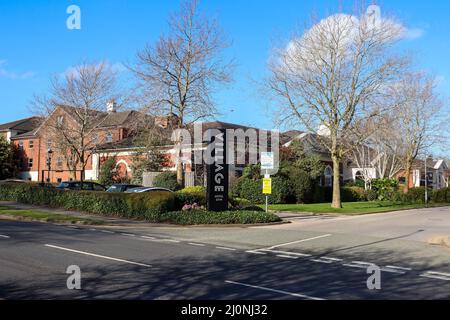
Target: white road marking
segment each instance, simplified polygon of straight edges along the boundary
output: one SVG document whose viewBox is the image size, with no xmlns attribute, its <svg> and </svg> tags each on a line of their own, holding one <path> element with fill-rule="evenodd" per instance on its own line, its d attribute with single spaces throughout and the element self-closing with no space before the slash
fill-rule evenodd
<svg viewBox="0 0 450 320">
<path fill-rule="evenodd" d="M 105 230 L 101 230 L 101 232 L 111 234 L 115 233 L 113 231 Z"/>
<path fill-rule="evenodd" d="M 311 257 L 311 255 L 310 254 L 306 254 L 293 252 L 284 251 L 276 250 L 263 249 L 255 250 L 256 251 L 262 251 L 276 253 L 288 255 L 292 255 L 304 257 Z"/>
<path fill-rule="evenodd" d="M 97 231 L 97 229 L 91 228 L 88 230 L 93 231 Z"/>
<path fill-rule="evenodd" d="M 46 244 L 45 246 L 47 247 L 65 251 L 81 254 L 95 257 L 114 261 L 130 264 L 146 267 L 151 268 L 151 265 L 140 263 L 135 262 L 127 260 L 110 257 L 91 253 L 72 249 L 57 246 Z"/>
<path fill-rule="evenodd" d="M 320 259 L 331 260 L 329 261 L 340 262 L 344 260 L 342 259 L 330 257 L 323 257 Z"/>
<path fill-rule="evenodd" d="M 266 255 L 267 253 L 255 250 L 249 250 L 245 252 L 248 253 L 262 255 Z"/>
<path fill-rule="evenodd" d="M 190 244 L 188 245 L 197 246 L 204 247 L 205 245 L 206 244 L 194 243 L 191 242 L 187 244 Z"/>
<path fill-rule="evenodd" d="M 367 268 L 369 265 L 353 264 L 342 264 L 343 266 L 348 267 L 356 268 L 367 269 Z"/>
<path fill-rule="evenodd" d="M 148 236 L 141 236 L 141 238 L 152 240 L 155 240 L 156 238 Z"/>
<path fill-rule="evenodd" d="M 421 274 L 420 277 L 424 277 L 434 279 L 442 280 L 446 281 L 450 281 L 450 278 L 442 276 L 435 275 L 429 274 Z"/>
<path fill-rule="evenodd" d="M 330 260 L 313 259 L 312 259 L 310 260 L 313 262 L 328 264 L 332 264 L 334 262 Z"/>
<path fill-rule="evenodd" d="M 407 272 L 396 269 L 393 269 L 385 267 L 380 269 L 380 270 L 384 272 L 399 274 L 407 274 L 405 273 Z"/>
<path fill-rule="evenodd" d="M 289 255 L 277 255 L 277 257 L 292 259 L 298 259 L 298 257 Z"/>
<path fill-rule="evenodd" d="M 331 234 L 325 234 L 327 235 L 323 235 L 315 237 L 304 239 L 296 241 L 280 244 L 266 248 L 264 249 L 274 249 L 279 247 L 286 246 L 292 244 L 300 243 L 310 241 L 319 239 L 331 236 Z"/>
<path fill-rule="evenodd" d="M 362 261 L 352 261 L 351 264 L 353 264 L 365 266 L 371 266 L 375 264 L 371 263 Z"/>
<path fill-rule="evenodd" d="M 227 280 L 226 283 L 231 284 L 243 286 L 261 290 L 263 290 L 278 293 L 285 295 L 287 295 L 306 299 L 311 300 L 325 300 L 325 299 L 314 297 L 296 293 L 273 289 L 265 287 L 257 286 L 252 285 L 238 282 L 230 281 Z"/>
<path fill-rule="evenodd" d="M 137 236 L 135 234 L 125 233 L 121 233 L 121 235 L 126 236 L 133 237 Z"/>
<path fill-rule="evenodd" d="M 4 235 L 0 235 L 0 238 L 6 238 L 6 239 L 10 238 L 10 236 Z"/>
<path fill-rule="evenodd" d="M 236 251 L 236 249 L 227 247 L 216 247 L 216 249 L 225 250 L 232 251 Z"/>
<path fill-rule="evenodd" d="M 180 243 L 180 241 L 171 239 L 156 239 L 152 241 L 159 242 L 169 242 L 176 243 Z"/>
<path fill-rule="evenodd" d="M 403 267 L 395 266 L 394 266 L 389 265 L 385 267 L 391 269 L 396 269 L 406 271 L 412 271 L 412 268 Z"/>
</svg>

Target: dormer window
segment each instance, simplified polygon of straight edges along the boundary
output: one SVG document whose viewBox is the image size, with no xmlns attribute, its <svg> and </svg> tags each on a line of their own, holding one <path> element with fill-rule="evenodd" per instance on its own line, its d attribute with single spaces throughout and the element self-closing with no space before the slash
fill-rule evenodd
<svg viewBox="0 0 450 320">
<path fill-rule="evenodd" d="M 113 141 L 113 136 L 111 132 L 108 132 L 106 135 L 106 142 L 108 142 L 108 143 Z"/>
<path fill-rule="evenodd" d="M 29 142 L 29 149 L 33 149 L 34 147 L 34 142 L 35 141 L 31 140 Z"/>
<path fill-rule="evenodd" d="M 58 127 L 62 127 L 64 123 L 64 116 L 58 116 L 57 121 L 57 125 Z"/>
</svg>

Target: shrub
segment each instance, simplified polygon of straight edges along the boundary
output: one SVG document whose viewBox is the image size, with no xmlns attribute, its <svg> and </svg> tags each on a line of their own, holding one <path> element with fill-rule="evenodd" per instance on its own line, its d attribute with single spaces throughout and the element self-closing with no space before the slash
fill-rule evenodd
<svg viewBox="0 0 450 320">
<path fill-rule="evenodd" d="M 175 196 L 177 204 L 180 208 L 184 205 L 186 204 L 190 204 L 191 205 L 195 203 L 202 206 L 205 206 L 207 201 L 206 196 L 206 192 L 189 192 L 179 191 L 175 193 Z"/>
<path fill-rule="evenodd" d="M 434 203 L 450 203 L 450 187 L 446 188 L 445 188 L 438 190 L 434 190 L 431 198 Z"/>
<path fill-rule="evenodd" d="M 372 189 L 376 191 L 378 195 L 378 200 L 384 201 L 387 200 L 392 200 L 394 196 L 398 189 L 398 181 L 394 179 L 373 179 L 372 182 Z"/>
<path fill-rule="evenodd" d="M 374 190 L 365 190 L 364 194 L 367 201 L 371 201 L 369 202 L 376 201 L 378 199 L 378 195 L 376 191 Z"/>
<path fill-rule="evenodd" d="M 152 222 L 156 222 L 174 223 L 182 225 L 218 224 L 245 224 L 268 223 L 282 221 L 279 217 L 271 213 L 251 211 L 237 211 L 215 212 L 200 210 L 192 210 L 190 211 L 179 211 L 163 213 L 157 217 L 157 221 Z"/>
<path fill-rule="evenodd" d="M 253 204 L 260 204 L 265 203 L 265 196 L 262 192 L 262 179 L 255 180 L 244 177 L 241 177 L 239 182 L 237 183 L 237 187 L 232 191 L 232 196 L 242 198 L 247 200 Z M 268 202 L 271 204 L 282 204 L 287 202 L 292 199 L 292 188 L 289 180 L 280 175 L 276 177 L 272 178 L 272 194 L 268 198 Z"/>
<path fill-rule="evenodd" d="M 416 188 L 411 188 L 406 195 L 407 196 L 406 201 L 410 203 L 424 203 L 425 201 L 425 187 L 418 187 Z M 428 201 L 431 197 L 432 191 L 430 188 L 428 191 Z"/>
<path fill-rule="evenodd" d="M 294 196 L 297 203 L 311 203 L 313 200 L 313 191 L 312 193 L 313 186 L 313 182 L 311 179 L 310 175 L 306 172 L 300 169 L 293 167 L 289 172 L 289 180 L 291 185 L 292 191 L 292 195 Z"/>
<path fill-rule="evenodd" d="M 258 206 L 246 206 L 241 209 L 244 211 L 251 211 L 260 212 L 264 212 L 266 211 L 262 208 Z"/>
<path fill-rule="evenodd" d="M 169 189 L 173 191 L 179 190 L 180 186 L 177 181 L 177 177 L 175 173 L 169 172 L 163 172 L 155 177 L 153 182 L 153 186 L 155 187 L 159 187 Z"/>
<path fill-rule="evenodd" d="M 32 184 L 2 184 L 0 187 L 0 200 L 7 201 L 14 201 L 27 204 L 36 205 L 43 205 L 51 207 L 84 212 L 108 216 L 114 216 L 137 219 L 149 219 L 161 213 L 179 209 L 174 195 L 160 192 L 136 194 L 114 193 L 82 191 L 60 190 L 40 187 Z"/>
<path fill-rule="evenodd" d="M 343 187 L 341 190 L 341 201 L 344 202 L 352 202 L 365 201 L 367 200 L 364 188 L 354 186 L 352 187 Z"/>
<path fill-rule="evenodd" d="M 192 187 L 187 187 L 178 191 L 181 193 L 202 193 L 206 192 L 206 188 L 203 186 L 190 186 Z"/>
<path fill-rule="evenodd" d="M 115 172 L 116 166 L 116 158 L 113 157 L 108 159 L 101 165 L 99 176 L 99 180 L 98 182 L 103 185 L 108 186 L 112 185 L 117 180 L 118 176 L 116 170 Z"/>
</svg>

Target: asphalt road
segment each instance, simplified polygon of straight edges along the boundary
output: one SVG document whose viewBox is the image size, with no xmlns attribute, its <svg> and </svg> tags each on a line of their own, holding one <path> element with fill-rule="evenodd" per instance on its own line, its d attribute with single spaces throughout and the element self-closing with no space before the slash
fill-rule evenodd
<svg viewBox="0 0 450 320">
<path fill-rule="evenodd" d="M 266 227 L 240 228 L 217 228 L 143 227 L 137 228 L 77 227 L 38 223 L 0 221 L 0 299 L 308 299 L 450 299 L 450 249 L 431 246 L 424 241 L 426 237 L 450 230 L 450 208 L 439 208 L 426 211 L 412 211 L 352 218 L 297 220 L 290 224 Z M 81 290 L 69 290 L 66 285 L 67 277 L 66 270 L 72 264 L 81 268 Z M 381 290 L 367 289 L 367 267 L 374 264 L 381 268 Z M 401 220 L 408 221 L 407 226 L 401 226 Z"/>
</svg>

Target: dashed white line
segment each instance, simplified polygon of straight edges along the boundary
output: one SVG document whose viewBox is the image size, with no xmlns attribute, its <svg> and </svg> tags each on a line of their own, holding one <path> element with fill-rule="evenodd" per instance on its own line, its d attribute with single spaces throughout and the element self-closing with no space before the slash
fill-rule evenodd
<svg viewBox="0 0 450 320">
<path fill-rule="evenodd" d="M 159 242 L 167 242 L 176 243 L 180 243 L 180 241 L 171 239 L 156 239 L 152 241 Z"/>
<path fill-rule="evenodd" d="M 292 244 L 300 243 L 310 241 L 319 239 L 331 236 L 331 234 L 325 234 L 327 235 L 323 235 L 315 237 L 304 239 L 299 240 L 286 243 L 275 245 L 264 249 L 274 249 L 279 247 L 286 246 Z"/>
<path fill-rule="evenodd" d="M 321 263 L 327 264 L 331 264 L 334 262 L 330 260 L 315 259 L 311 259 L 312 262 Z"/>
<path fill-rule="evenodd" d="M 151 240 L 155 240 L 156 238 L 155 237 L 145 236 L 141 236 L 141 238 Z"/>
<path fill-rule="evenodd" d="M 231 281 L 226 280 L 225 283 L 243 286 L 256 289 L 273 292 L 282 294 L 306 299 L 311 300 L 326 300 L 324 299 L 310 296 L 296 293 L 288 292 L 286 291 L 273 289 L 265 287 L 252 285 L 239 282 Z"/>
<path fill-rule="evenodd" d="M 1 238 L 9 239 L 10 237 L 11 236 L 4 235 L 0 235 L 0 239 Z"/>
<path fill-rule="evenodd" d="M 406 271 L 399 270 L 397 269 L 393 269 L 385 267 L 380 269 L 380 270 L 384 272 L 399 274 L 406 274 Z"/>
<path fill-rule="evenodd" d="M 249 250 L 245 252 L 248 253 L 260 255 L 266 255 L 267 253 L 255 250 Z"/>
<path fill-rule="evenodd" d="M 113 234 L 114 232 L 113 231 L 105 230 L 101 230 L 102 234 L 103 233 Z"/>
<path fill-rule="evenodd" d="M 277 253 L 285 255 L 292 255 L 302 257 L 311 257 L 311 255 L 310 254 L 306 254 L 293 252 L 284 251 L 276 250 L 263 249 L 255 250 L 256 251 L 263 251 L 268 252 Z"/>
<path fill-rule="evenodd" d="M 393 266 L 389 265 L 385 267 L 391 269 L 396 269 L 406 271 L 412 271 L 412 268 L 403 267 L 397 266 Z"/>
<path fill-rule="evenodd" d="M 424 277 L 434 279 L 442 280 L 446 281 L 450 281 L 450 274 L 446 273 L 436 272 L 431 271 L 427 271 L 427 272 L 421 274 L 420 277 Z"/>
<path fill-rule="evenodd" d="M 91 253 L 72 249 L 47 244 L 44 246 L 51 248 L 66 251 L 84 255 L 91 256 L 104 259 L 109 260 L 130 264 L 141 266 L 151 268 L 151 265 L 135 262 L 127 260 L 110 257 Z"/>
<path fill-rule="evenodd" d="M 226 247 L 222 247 L 218 246 L 220 247 L 216 247 L 216 249 L 225 250 L 231 251 L 235 251 L 238 249 Z"/>
<path fill-rule="evenodd" d="M 135 237 L 136 235 L 135 234 L 125 233 L 121 233 L 122 236 Z"/>
<path fill-rule="evenodd" d="M 285 258 L 290 259 L 298 259 L 298 257 L 290 255 L 277 255 L 277 257 Z"/>
<path fill-rule="evenodd" d="M 197 246 L 204 247 L 205 245 L 206 244 L 194 243 L 191 242 L 187 244 L 190 244 L 188 245 Z"/>
</svg>

